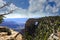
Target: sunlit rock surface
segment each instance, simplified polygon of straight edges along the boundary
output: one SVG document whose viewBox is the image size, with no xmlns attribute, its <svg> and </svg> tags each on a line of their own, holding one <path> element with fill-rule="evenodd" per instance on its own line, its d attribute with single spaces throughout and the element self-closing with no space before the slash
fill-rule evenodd
<svg viewBox="0 0 60 40">
<path fill-rule="evenodd" d="M 6 27 L 0 26 L 0 40 L 23 40 L 23 38 L 21 37 L 23 37 L 20 33 L 13 30 Z"/>
<path fill-rule="evenodd" d="M 57 34 L 52 33 L 49 37 L 48 40 L 60 40 L 60 32 L 55 33 Z"/>
</svg>

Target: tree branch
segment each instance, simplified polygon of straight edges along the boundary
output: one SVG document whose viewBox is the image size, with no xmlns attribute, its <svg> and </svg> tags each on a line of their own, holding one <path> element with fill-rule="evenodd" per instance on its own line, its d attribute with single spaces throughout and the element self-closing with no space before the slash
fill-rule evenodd
<svg viewBox="0 0 60 40">
<path fill-rule="evenodd" d="M 5 4 L 3 3 L 4 4 L 1 8 L 0 6 L 0 9 L 4 8 L 4 7 L 9 5 L 11 3 L 9 2 Z"/>
<path fill-rule="evenodd" d="M 5 15 L 6 15 L 10 14 L 14 11 L 16 10 L 12 10 L 7 13 L 1 14 L 0 15 L 0 16 Z"/>
</svg>

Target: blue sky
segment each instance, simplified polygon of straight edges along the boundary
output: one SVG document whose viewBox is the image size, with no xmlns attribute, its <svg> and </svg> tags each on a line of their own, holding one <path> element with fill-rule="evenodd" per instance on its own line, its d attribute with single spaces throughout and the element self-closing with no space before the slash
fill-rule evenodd
<svg viewBox="0 0 60 40">
<path fill-rule="evenodd" d="M 29 6 L 29 0 L 5 0 L 4 1 L 9 2 L 12 1 L 10 2 L 14 4 L 18 7 L 22 7 L 20 8 L 27 9 Z"/>
<path fill-rule="evenodd" d="M 3 13 L 5 13 L 5 11 L 9 11 L 8 10 L 17 8 L 18 9 L 12 12 L 14 13 L 7 15 L 4 16 L 7 18 L 37 18 L 47 16 L 56 16 L 56 15 L 60 16 L 60 0 L 1 0 L 0 2 L 0 6 L 4 5 L 2 4 L 5 3 L 5 4 L 9 2 L 10 3 L 9 6 L 5 7 L 2 9 L 0 9 L 0 14 Z"/>
</svg>

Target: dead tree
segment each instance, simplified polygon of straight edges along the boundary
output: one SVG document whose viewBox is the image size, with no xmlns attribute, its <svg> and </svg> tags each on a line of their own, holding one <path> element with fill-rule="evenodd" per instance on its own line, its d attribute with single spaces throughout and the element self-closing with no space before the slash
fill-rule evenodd
<svg viewBox="0 0 60 40">
<path fill-rule="evenodd" d="M 16 9 L 18 8 L 14 9 L 13 9 L 9 11 L 2 14 L 0 14 L 0 24 L 2 22 L 4 15 L 12 14 L 14 10 L 15 12 Z M 1 3 L 4 5 L 0 7 L 0 9 L 5 8 L 3 7 L 10 6 L 8 5 L 12 3 L 10 2 L 6 3 Z"/>
</svg>

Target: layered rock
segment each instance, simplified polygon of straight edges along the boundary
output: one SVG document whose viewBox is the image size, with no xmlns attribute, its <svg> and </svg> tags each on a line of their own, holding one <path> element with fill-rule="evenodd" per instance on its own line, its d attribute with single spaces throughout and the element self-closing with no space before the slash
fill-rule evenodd
<svg viewBox="0 0 60 40">
<path fill-rule="evenodd" d="M 1 26 L 0 27 L 0 40 L 23 40 L 23 37 L 20 33 L 8 28 Z"/>
</svg>

